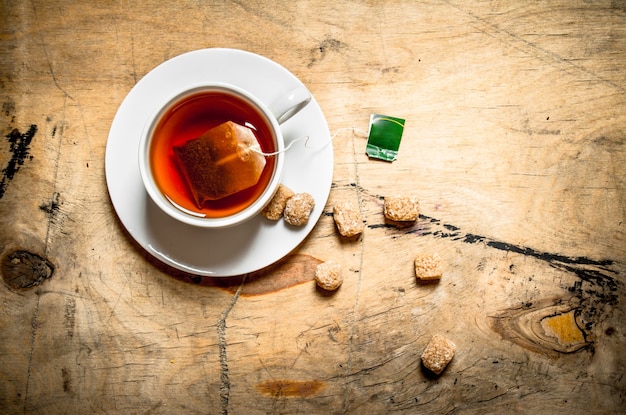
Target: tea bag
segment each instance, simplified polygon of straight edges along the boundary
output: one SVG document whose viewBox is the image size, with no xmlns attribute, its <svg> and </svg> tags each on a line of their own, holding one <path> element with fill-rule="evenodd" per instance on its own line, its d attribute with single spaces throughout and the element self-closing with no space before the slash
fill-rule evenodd
<svg viewBox="0 0 626 415">
<path fill-rule="evenodd" d="M 256 136 L 250 128 L 228 121 L 207 131 L 197 138 L 188 141 L 182 145 L 173 148 L 176 159 L 182 171 L 194 197 L 196 203 L 199 208 L 207 201 L 219 200 L 255 185 L 259 180 L 266 163 L 265 157 L 254 149 L 260 149 Z"/>
<path fill-rule="evenodd" d="M 400 118 L 387 116 L 378 114 L 372 114 L 370 118 L 370 127 L 366 149 L 366 153 L 369 157 L 391 162 L 397 158 L 399 148 L 404 128 L 405 120 Z"/>
</svg>

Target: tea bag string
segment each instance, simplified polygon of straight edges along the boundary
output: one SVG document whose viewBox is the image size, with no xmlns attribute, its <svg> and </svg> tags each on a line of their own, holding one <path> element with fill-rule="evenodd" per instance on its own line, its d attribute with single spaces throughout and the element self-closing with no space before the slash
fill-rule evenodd
<svg viewBox="0 0 626 415">
<path fill-rule="evenodd" d="M 305 147 L 308 148 L 319 149 L 323 148 L 332 143 L 333 140 L 340 134 L 347 131 L 352 131 L 355 135 L 360 136 L 367 138 L 369 134 L 355 127 L 345 127 L 337 130 L 335 132 L 330 138 L 327 142 L 320 146 L 316 147 L 309 146 L 310 137 L 308 135 L 299 137 L 291 141 L 284 149 L 279 151 L 266 153 L 261 150 L 259 145 L 257 144 L 250 147 L 250 150 L 267 157 L 270 156 L 274 156 L 287 151 L 292 145 L 299 141 L 305 140 Z"/>
</svg>

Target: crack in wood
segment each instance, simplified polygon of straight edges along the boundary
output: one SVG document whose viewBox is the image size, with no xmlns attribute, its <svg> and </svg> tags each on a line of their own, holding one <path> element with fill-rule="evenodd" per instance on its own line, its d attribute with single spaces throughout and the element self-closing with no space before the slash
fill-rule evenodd
<svg viewBox="0 0 626 415">
<path fill-rule="evenodd" d="M 348 339 L 349 348 L 348 353 L 345 370 L 346 378 L 344 385 L 343 391 L 341 413 L 347 413 L 350 400 L 350 394 L 348 378 L 352 370 L 355 344 L 354 346 L 354 341 L 356 334 L 356 325 L 357 315 L 360 304 L 360 296 L 362 285 L 362 272 L 358 272 L 357 286 L 353 306 L 350 324 L 349 322 L 350 331 Z M 362 186 L 360 180 L 359 164 L 357 161 L 357 153 L 355 139 L 355 134 L 351 134 L 351 138 L 353 162 L 355 167 L 355 182 L 348 185 L 355 190 L 357 198 L 358 207 L 361 215 L 363 215 L 362 208 Z M 360 251 L 359 270 L 363 269 L 364 247 L 363 238 L 359 237 Z"/>
<path fill-rule="evenodd" d="M 54 161 L 55 165 L 54 166 L 53 191 L 50 201 L 51 206 L 53 206 L 56 196 L 57 205 L 59 192 L 56 191 L 58 174 L 59 174 L 61 151 L 63 141 L 64 123 L 62 123 L 58 136 L 58 145 Z M 45 240 L 44 253 L 48 253 L 51 235 L 51 229 L 56 215 L 49 214 L 47 223 Z M 55 126 L 51 134 L 51 138 L 55 138 L 57 134 L 57 127 Z M 63 119 L 65 119 L 65 113 L 67 101 L 67 97 L 64 101 L 63 115 Z"/>
<path fill-rule="evenodd" d="M 458 227 L 443 223 L 438 219 L 420 214 L 420 221 L 406 233 L 424 236 L 429 235 L 440 238 L 448 238 L 452 240 L 470 244 L 482 243 L 487 247 L 506 252 L 531 257 L 544 262 L 549 266 L 576 276 L 578 280 L 571 286 L 563 287 L 569 292 L 573 294 L 579 301 L 578 313 L 584 330 L 588 331 L 606 315 L 609 308 L 618 304 L 619 300 L 618 291 L 623 287 L 623 283 L 617 278 L 619 272 L 610 268 L 616 264 L 613 259 L 600 259 L 596 260 L 585 256 L 570 256 L 538 250 L 525 246 L 510 243 L 479 235 L 462 232 Z"/>
<path fill-rule="evenodd" d="M 541 46 L 538 43 L 530 41 L 519 35 L 490 20 L 490 19 L 479 15 L 457 4 L 450 0 L 443 0 L 450 6 L 456 9 L 489 28 L 488 30 L 480 30 L 487 35 L 495 34 L 500 36 L 502 40 L 542 61 L 549 63 L 554 62 L 558 63 L 560 66 L 572 68 L 593 78 L 623 93 L 626 89 L 620 84 L 600 75 L 587 67 L 577 63 L 575 59 L 567 59 L 555 52 Z M 563 68 L 562 72 L 567 72 Z M 525 48 L 529 48 L 528 52 Z"/>
<path fill-rule="evenodd" d="M 231 312 L 240 296 L 245 284 L 246 277 L 244 276 L 238 289 L 231 299 L 225 310 L 221 314 L 217 324 L 217 329 L 219 345 L 220 369 L 220 379 L 221 383 L 220 390 L 221 414 L 228 415 L 228 410 L 230 398 L 230 390 L 231 386 L 229 374 L 227 352 L 226 327 L 226 321 L 229 314 Z"/>
<path fill-rule="evenodd" d="M 28 360 L 26 381 L 24 397 L 23 403 L 24 405 L 24 413 L 28 412 L 27 411 L 28 403 L 30 396 L 29 394 L 30 390 L 32 371 L 34 352 L 34 348 L 38 325 L 39 312 L 40 308 L 40 298 L 38 295 L 35 308 L 31 322 L 31 330 L 29 347 Z"/>
<path fill-rule="evenodd" d="M 520 314 L 513 309 L 501 310 L 499 315 L 491 318 L 501 318 L 496 322 L 491 322 L 490 327 L 508 340 L 536 352 L 552 356 L 561 353 L 571 353 L 581 350 L 589 350 L 594 353 L 594 345 L 590 331 L 609 314 L 611 308 L 619 304 L 619 292 L 624 286 L 618 277 L 619 273 L 615 268 L 616 262 L 611 259 L 593 259 L 586 256 L 569 256 L 535 249 L 530 247 L 507 242 L 481 235 L 465 232 L 457 226 L 443 222 L 436 218 L 421 214 L 418 220 L 410 226 L 399 228 L 393 224 L 385 223 L 370 224 L 367 228 L 374 229 L 382 228 L 397 231 L 399 235 L 413 235 L 421 237 L 427 236 L 461 242 L 467 244 L 482 244 L 486 247 L 501 251 L 520 255 L 542 261 L 552 268 L 557 269 L 577 277 L 573 285 L 563 287 L 577 304 L 565 310 L 560 309 L 556 313 L 553 306 L 560 302 L 567 302 L 567 299 L 551 299 L 544 303 L 537 302 L 534 306 L 531 301 L 524 307 L 533 309 L 532 317 L 539 318 L 536 322 L 527 312 Z M 582 340 L 567 344 L 565 331 L 571 329 L 570 335 L 576 334 L 576 327 L 558 326 L 563 332 L 556 333 L 557 338 L 551 338 L 545 334 L 545 328 L 536 325 L 546 324 L 545 318 L 549 316 L 551 310 L 555 312 L 551 316 L 565 316 L 557 324 L 562 323 L 570 317 L 566 313 L 572 312 Z M 382 200 L 382 196 L 369 194 L 373 197 Z M 507 330 L 512 330 L 511 336 L 506 337 Z M 368 193 L 365 189 L 359 188 L 361 192 Z M 558 334 L 563 334 L 564 338 L 558 338 Z"/>
</svg>

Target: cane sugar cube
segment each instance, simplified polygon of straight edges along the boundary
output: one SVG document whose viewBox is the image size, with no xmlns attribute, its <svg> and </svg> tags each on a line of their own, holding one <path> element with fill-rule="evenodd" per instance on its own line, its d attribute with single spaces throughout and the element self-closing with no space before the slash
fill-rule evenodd
<svg viewBox="0 0 626 415">
<path fill-rule="evenodd" d="M 269 203 L 264 209 L 262 213 L 267 219 L 276 221 L 280 219 L 283 215 L 284 210 L 289 199 L 294 196 L 294 192 L 288 187 L 282 184 L 279 184 L 278 189 Z"/>
<path fill-rule="evenodd" d="M 331 261 L 327 261 L 318 265 L 316 269 L 315 276 L 315 280 L 318 286 L 323 289 L 329 291 L 333 291 L 337 289 L 341 286 L 343 282 L 342 269 L 341 265 L 335 262 Z"/>
<path fill-rule="evenodd" d="M 348 237 L 352 237 L 362 233 L 364 226 L 360 213 L 356 205 L 351 202 L 343 202 L 335 205 L 333 209 L 333 217 L 339 232 L 342 236 Z"/>
<path fill-rule="evenodd" d="M 432 372 L 438 375 L 442 372 L 453 358 L 456 350 L 456 345 L 452 342 L 443 336 L 438 334 L 434 334 L 422 354 L 421 359 L 424 366 Z"/>
<path fill-rule="evenodd" d="M 423 254 L 417 255 L 414 259 L 415 274 L 417 279 L 424 282 L 435 281 L 441 279 L 443 272 L 442 260 L 438 253 L 432 254 Z"/>
<path fill-rule="evenodd" d="M 217 126 L 207 131 L 197 138 L 188 141 L 182 145 L 173 147 L 174 154 L 197 204 L 199 208 L 207 201 L 222 199 L 257 184 L 265 167 L 266 161 L 263 155 L 252 149 L 260 148 L 256 137 L 250 128 L 228 121 Z"/>
<path fill-rule="evenodd" d="M 298 193 L 287 200 L 283 214 L 284 221 L 293 226 L 304 226 L 308 221 L 315 204 L 314 199 L 309 193 Z"/>
<path fill-rule="evenodd" d="M 389 196 L 384 198 L 384 216 L 391 221 L 400 222 L 416 221 L 419 216 L 419 202 L 416 196 Z"/>
</svg>

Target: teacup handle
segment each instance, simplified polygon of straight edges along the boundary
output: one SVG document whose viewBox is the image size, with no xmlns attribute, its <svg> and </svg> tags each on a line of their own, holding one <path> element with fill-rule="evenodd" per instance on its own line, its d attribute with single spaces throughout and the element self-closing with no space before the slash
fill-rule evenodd
<svg viewBox="0 0 626 415">
<path fill-rule="evenodd" d="M 285 122 L 301 110 L 311 101 L 312 97 L 307 88 L 303 86 L 299 86 L 284 96 L 276 100 L 270 107 L 270 109 L 275 116 L 279 124 L 283 124 Z"/>
</svg>

